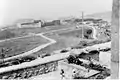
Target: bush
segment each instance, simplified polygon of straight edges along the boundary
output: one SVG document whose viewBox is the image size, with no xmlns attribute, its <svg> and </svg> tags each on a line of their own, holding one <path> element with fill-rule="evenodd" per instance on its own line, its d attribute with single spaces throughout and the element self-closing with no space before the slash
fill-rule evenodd
<svg viewBox="0 0 120 80">
<path fill-rule="evenodd" d="M 87 34 L 91 34 L 92 32 L 91 28 L 90 30 L 89 28 L 86 32 Z"/>
<path fill-rule="evenodd" d="M 60 51 L 60 53 L 64 53 L 69 51 L 64 49 Z"/>
<path fill-rule="evenodd" d="M 84 38 L 88 39 L 92 39 L 92 30 L 90 29 L 86 29 L 84 33 Z"/>
<path fill-rule="evenodd" d="M 42 58 L 49 56 L 51 56 L 51 54 L 45 53 L 47 54 L 42 54 Z"/>
<path fill-rule="evenodd" d="M 80 41 L 79 45 L 84 46 L 88 46 L 88 42 L 86 41 Z"/>
</svg>

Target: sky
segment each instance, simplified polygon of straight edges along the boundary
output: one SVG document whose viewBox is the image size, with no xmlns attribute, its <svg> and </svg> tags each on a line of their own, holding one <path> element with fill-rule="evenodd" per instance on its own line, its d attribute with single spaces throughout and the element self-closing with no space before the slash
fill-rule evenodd
<svg viewBox="0 0 120 80">
<path fill-rule="evenodd" d="M 3 25 L 7 25 L 11 24 L 17 20 L 20 19 L 25 19 L 23 18 L 28 19 L 30 18 L 35 19 L 55 19 L 63 17 L 73 16 L 77 17 L 81 16 L 81 12 L 84 11 L 85 14 L 89 14 L 102 12 L 111 11 L 112 9 L 112 0 L 0 0 L 0 26 Z"/>
</svg>

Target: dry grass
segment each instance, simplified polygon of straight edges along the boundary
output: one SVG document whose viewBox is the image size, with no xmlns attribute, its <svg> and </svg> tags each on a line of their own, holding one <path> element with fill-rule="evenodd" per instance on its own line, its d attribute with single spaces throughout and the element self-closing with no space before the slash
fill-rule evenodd
<svg viewBox="0 0 120 80">
<path fill-rule="evenodd" d="M 40 37 L 27 37 L 25 38 L 24 38 L 13 40 L 2 42 L 0 44 L 0 51 L 2 47 L 3 48 L 8 48 L 9 52 L 6 53 L 6 57 L 8 57 L 20 54 L 27 51 L 32 49 L 38 46 L 47 42 L 48 41 Z M 21 36 L 27 35 L 29 33 L 39 33 L 48 31 L 61 29 L 70 27 L 74 27 L 71 25 L 61 25 L 57 26 L 49 26 L 42 28 L 24 28 L 16 29 L 18 28 L 14 29 L 10 29 L 10 31 L 16 34 L 16 37 Z M 55 44 L 59 46 L 64 44 L 65 42 L 64 41 L 62 42 Z M 52 47 L 52 49 L 50 47 L 48 50 L 50 50 L 51 49 L 51 51 L 55 50 L 53 48 L 55 47 Z M 59 48 L 60 47 L 56 48 L 59 49 Z"/>
<path fill-rule="evenodd" d="M 80 38 L 82 37 L 82 29 L 77 30 L 68 31 L 58 34 L 61 36 L 69 37 Z"/>
<path fill-rule="evenodd" d="M 72 27 L 72 25 L 58 25 L 54 26 L 48 26 L 40 28 L 41 27 L 36 27 L 26 28 L 22 28 L 10 29 L 10 30 L 12 33 L 16 34 L 16 37 L 24 36 L 30 33 L 39 33 L 48 31 L 61 29 L 65 28 Z"/>
<path fill-rule="evenodd" d="M 5 53 L 6 57 L 8 57 L 20 54 L 30 50 L 40 45 L 48 42 L 48 40 L 46 40 L 41 37 L 33 36 L 35 37 L 29 37 L 18 39 L 8 41 L 2 42 L 0 44 L 0 50 L 3 48 L 10 50 L 9 51 Z"/>
<path fill-rule="evenodd" d="M 34 54 L 40 55 L 44 53 L 49 53 L 50 55 L 53 51 L 65 48 L 72 46 L 74 46 L 78 44 L 79 44 L 80 40 L 80 38 L 75 38 L 62 36 L 55 34 L 44 34 L 50 38 L 54 39 L 58 42 L 54 44 L 47 47 L 36 53 Z"/>
</svg>

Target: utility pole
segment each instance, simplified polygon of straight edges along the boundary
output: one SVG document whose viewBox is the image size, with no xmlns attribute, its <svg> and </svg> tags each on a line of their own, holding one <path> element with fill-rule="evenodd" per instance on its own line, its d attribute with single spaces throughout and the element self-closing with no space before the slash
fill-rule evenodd
<svg viewBox="0 0 120 80">
<path fill-rule="evenodd" d="M 84 24 L 83 25 L 84 20 L 84 12 L 82 12 L 82 41 L 84 37 L 84 28 L 83 30 Z"/>
<path fill-rule="evenodd" d="M 112 34 L 111 38 L 112 36 L 111 41 L 112 39 L 111 46 L 111 79 L 118 79 L 119 80 L 119 59 L 120 53 L 119 50 L 120 52 L 119 46 L 120 46 L 119 42 L 120 38 L 119 34 L 120 32 L 119 33 L 120 27 L 119 23 L 120 24 L 119 16 L 120 18 L 120 0 L 113 0 L 112 13 L 112 23 L 111 30 Z"/>
</svg>

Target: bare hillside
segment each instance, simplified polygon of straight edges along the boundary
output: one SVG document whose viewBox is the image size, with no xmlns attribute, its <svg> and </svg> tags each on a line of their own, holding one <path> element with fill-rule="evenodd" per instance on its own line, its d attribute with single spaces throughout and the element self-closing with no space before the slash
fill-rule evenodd
<svg viewBox="0 0 120 80">
<path fill-rule="evenodd" d="M 100 18 L 106 20 L 110 22 L 111 21 L 111 17 L 112 13 L 111 11 L 107 11 L 109 12 L 97 13 L 89 15 L 86 16 L 87 19 L 88 17 L 91 18 Z"/>
</svg>

